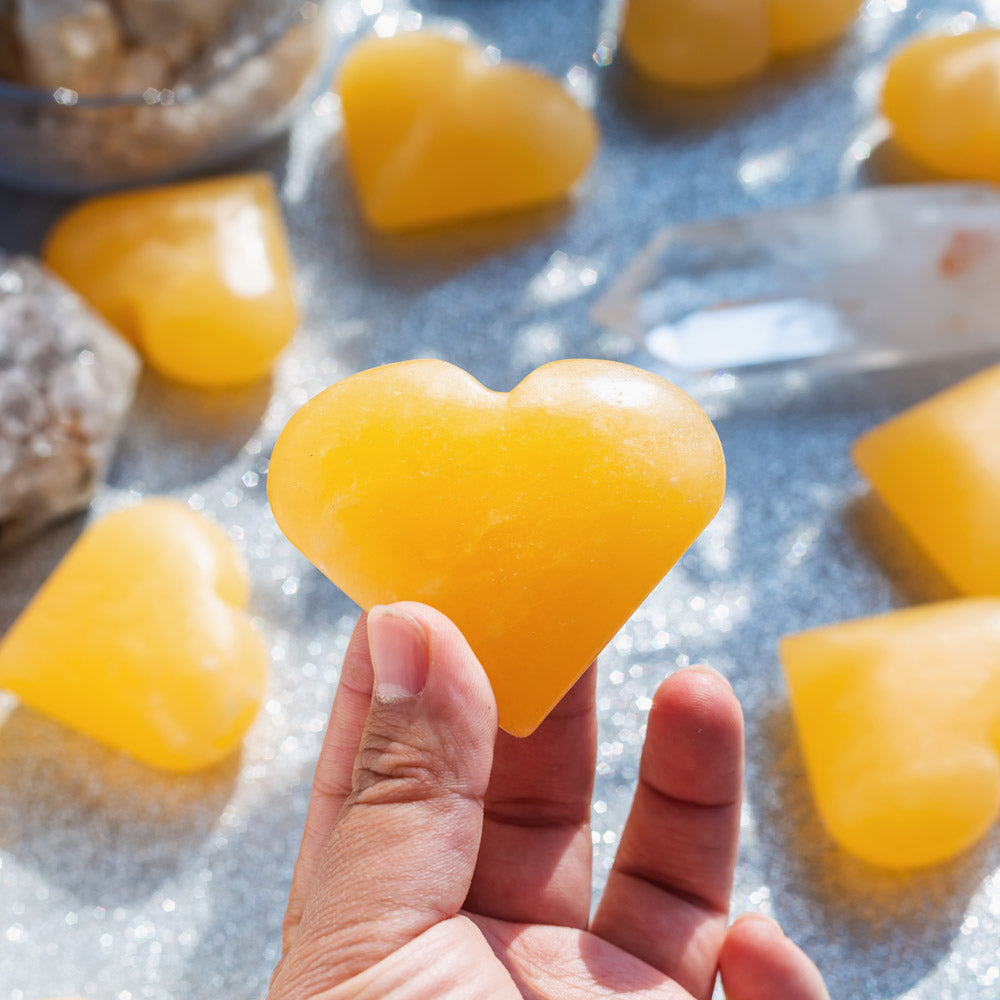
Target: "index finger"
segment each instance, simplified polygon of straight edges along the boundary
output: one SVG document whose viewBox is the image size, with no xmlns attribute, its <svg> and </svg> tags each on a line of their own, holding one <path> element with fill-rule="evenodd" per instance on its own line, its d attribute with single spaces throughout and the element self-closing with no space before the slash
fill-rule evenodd
<svg viewBox="0 0 1000 1000">
<path fill-rule="evenodd" d="M 324 849 L 347 797 L 351 793 L 353 769 L 372 698 L 373 676 L 367 630 L 367 613 L 362 613 L 354 629 L 345 655 L 340 678 L 316 768 L 300 851 L 294 868 L 287 909 L 282 928 L 282 948 L 284 953 L 290 948 L 298 929 L 307 898 L 316 876 Z"/>
</svg>

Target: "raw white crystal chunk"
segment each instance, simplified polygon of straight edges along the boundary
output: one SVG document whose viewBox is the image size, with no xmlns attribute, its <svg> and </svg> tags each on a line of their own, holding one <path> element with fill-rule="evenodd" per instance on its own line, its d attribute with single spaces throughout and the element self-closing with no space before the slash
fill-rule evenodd
<svg viewBox="0 0 1000 1000">
<path fill-rule="evenodd" d="M 867 190 L 814 204 L 723 221 L 667 227 L 659 232 L 593 309 L 594 319 L 630 337 L 678 373 L 699 373 L 789 362 L 859 369 L 901 366 L 929 359 L 976 353 L 1000 346 L 1000 193 L 995 187 L 970 184 L 924 184 Z"/>
<path fill-rule="evenodd" d="M 0 254 L 0 547 L 24 537 L 49 521 L 86 506 L 107 468 L 123 417 L 131 403 L 140 366 L 136 352 L 67 287 L 33 258 Z"/>
</svg>

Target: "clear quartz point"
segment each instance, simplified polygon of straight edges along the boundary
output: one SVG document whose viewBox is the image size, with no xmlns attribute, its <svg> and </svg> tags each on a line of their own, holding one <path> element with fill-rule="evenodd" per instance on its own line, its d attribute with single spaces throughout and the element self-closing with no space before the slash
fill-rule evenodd
<svg viewBox="0 0 1000 1000">
<path fill-rule="evenodd" d="M 860 370 L 902 366 L 939 357 L 979 353 L 1000 346 L 1000 192 L 990 186 L 971 184 L 925 184 L 864 190 L 814 204 L 721 221 L 667 227 L 660 230 L 592 309 L 596 321 L 631 338 L 678 373 L 699 373 L 787 363 L 810 364 Z"/>
<path fill-rule="evenodd" d="M 65 285 L 31 257 L 0 255 L 0 548 L 29 535 L 49 521 L 86 507 L 110 459 L 123 417 L 131 404 L 140 365 L 136 352 Z"/>
</svg>

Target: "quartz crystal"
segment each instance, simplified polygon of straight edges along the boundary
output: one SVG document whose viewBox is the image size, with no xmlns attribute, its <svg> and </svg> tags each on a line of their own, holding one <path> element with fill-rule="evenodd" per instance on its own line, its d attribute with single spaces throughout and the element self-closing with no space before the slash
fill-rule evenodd
<svg viewBox="0 0 1000 1000">
<path fill-rule="evenodd" d="M 969 184 L 926 184 L 868 190 L 813 204 L 722 221 L 667 227 L 657 234 L 592 310 L 598 321 L 633 338 L 678 373 L 693 373 L 785 362 L 825 363 L 848 369 L 872 369 L 982 351 L 997 345 L 997 270 L 1000 265 L 1000 194 L 992 187 Z"/>
<path fill-rule="evenodd" d="M 131 404 L 140 362 L 132 348 L 89 309 L 73 292 L 31 258 L 0 255 L 0 546 L 24 536 L 52 519 L 82 508 L 88 503 L 110 457 L 123 416 Z"/>
</svg>

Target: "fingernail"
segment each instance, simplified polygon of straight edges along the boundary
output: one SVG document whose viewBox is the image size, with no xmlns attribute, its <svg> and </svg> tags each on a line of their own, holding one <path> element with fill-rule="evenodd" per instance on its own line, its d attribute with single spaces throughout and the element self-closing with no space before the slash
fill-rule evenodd
<svg viewBox="0 0 1000 1000">
<path fill-rule="evenodd" d="M 414 698 L 422 692 L 427 681 L 429 662 L 426 634 L 421 624 L 409 614 L 389 606 L 375 606 L 368 613 L 367 628 L 375 681 L 374 690 L 375 698 L 381 702 L 392 702 Z"/>
</svg>

